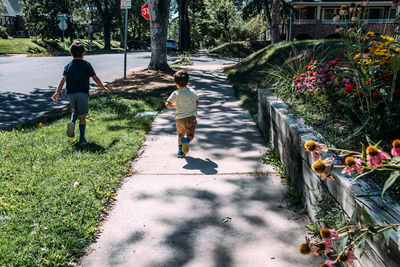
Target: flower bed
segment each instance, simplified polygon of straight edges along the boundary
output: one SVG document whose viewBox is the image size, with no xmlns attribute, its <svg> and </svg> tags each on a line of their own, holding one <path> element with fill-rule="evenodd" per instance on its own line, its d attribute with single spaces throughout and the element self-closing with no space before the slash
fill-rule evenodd
<svg viewBox="0 0 400 267">
<path fill-rule="evenodd" d="M 367 183 L 360 179 L 354 181 L 350 178 L 342 174 L 340 170 L 335 169 L 331 174 L 335 181 L 323 181 L 311 170 L 312 159 L 309 153 L 305 151 L 304 145 L 307 140 L 322 140 L 321 135 L 305 124 L 301 119 L 297 119 L 292 115 L 287 113 L 287 105 L 278 99 L 267 95 L 265 90 L 259 90 L 258 124 L 262 132 L 279 154 L 288 171 L 294 185 L 303 195 L 305 199 L 305 204 L 311 219 L 315 221 L 316 207 L 319 201 L 328 191 L 341 206 L 349 218 L 355 213 L 359 222 L 365 214 L 369 214 L 372 220 L 383 225 L 395 224 L 400 222 L 400 205 L 391 200 L 388 196 L 380 197 L 381 193 L 380 187 L 373 183 Z M 400 252 L 398 246 L 398 237 L 396 231 L 392 229 L 388 233 L 388 246 L 382 246 L 385 240 L 376 236 L 371 240 L 366 240 L 364 244 L 364 256 L 356 255 L 360 260 L 355 262 L 356 266 L 400 266 Z M 385 218 L 383 222 L 379 222 L 381 218 Z M 329 152 L 323 155 L 330 155 Z"/>
</svg>

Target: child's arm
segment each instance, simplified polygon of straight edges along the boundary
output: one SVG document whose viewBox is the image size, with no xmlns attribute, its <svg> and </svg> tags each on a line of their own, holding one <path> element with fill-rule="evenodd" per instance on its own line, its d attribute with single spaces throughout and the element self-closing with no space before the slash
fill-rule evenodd
<svg viewBox="0 0 400 267">
<path fill-rule="evenodd" d="M 92 76 L 92 78 L 97 84 L 97 85 L 107 93 L 110 93 L 110 91 L 106 86 L 105 88 L 101 81 L 97 76 Z"/>
<path fill-rule="evenodd" d="M 66 76 L 63 76 L 59 83 L 58 87 L 55 93 L 53 94 L 52 99 L 54 101 L 58 101 L 60 93 L 63 87 L 66 80 Z"/>
<path fill-rule="evenodd" d="M 172 102 L 167 101 L 165 104 L 166 107 L 169 108 L 175 108 L 176 106 L 177 105 L 170 103 Z"/>
</svg>

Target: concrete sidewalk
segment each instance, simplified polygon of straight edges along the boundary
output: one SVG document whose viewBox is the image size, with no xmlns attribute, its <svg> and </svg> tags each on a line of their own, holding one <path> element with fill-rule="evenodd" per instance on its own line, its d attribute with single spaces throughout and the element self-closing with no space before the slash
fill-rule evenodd
<svg viewBox="0 0 400 267">
<path fill-rule="evenodd" d="M 262 163 L 261 159 L 266 149 L 264 142 L 249 114 L 242 109 L 224 75 L 221 71 L 210 69 L 206 71 L 193 68 L 190 72 L 190 86 L 197 91 L 200 103 L 198 111 L 198 126 L 195 139 L 191 144 L 189 154 L 183 159 L 177 158 L 177 139 L 175 131 L 174 110 L 165 110 L 157 116 L 140 156 L 132 165 L 135 174 L 127 179 L 118 192 L 116 203 L 101 227 L 102 232 L 98 240 L 89 248 L 88 255 L 81 260 L 81 266 L 136 266 L 141 267 L 178 266 L 319 266 L 322 260 L 311 256 L 303 256 L 299 254 L 298 247 L 304 240 L 306 222 L 297 214 L 287 208 L 284 200 L 286 187 L 280 183 L 280 178 L 271 167 Z"/>
</svg>

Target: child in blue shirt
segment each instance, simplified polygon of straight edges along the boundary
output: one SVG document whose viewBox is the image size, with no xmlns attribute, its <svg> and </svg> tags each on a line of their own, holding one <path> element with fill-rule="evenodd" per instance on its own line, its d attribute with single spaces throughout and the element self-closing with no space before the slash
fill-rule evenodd
<svg viewBox="0 0 400 267">
<path fill-rule="evenodd" d="M 69 64 L 65 66 L 62 79 L 61 80 L 56 91 L 52 97 L 53 101 L 58 101 L 61 90 L 66 82 L 66 93 L 73 109 L 73 112 L 71 116 L 71 120 L 67 125 L 67 130 L 66 132 L 67 136 L 73 138 L 75 135 L 74 131 L 75 127 L 75 122 L 79 117 L 79 126 L 80 134 L 79 143 L 82 145 L 87 144 L 87 140 L 85 139 L 86 115 L 88 112 L 88 101 L 90 85 L 89 80 L 90 77 L 96 82 L 98 86 L 109 94 L 110 90 L 104 86 L 99 78 L 97 77 L 93 68 L 89 62 L 83 60 L 84 54 L 84 47 L 82 43 L 78 42 L 73 42 L 70 47 L 70 53 L 73 59 Z"/>
</svg>

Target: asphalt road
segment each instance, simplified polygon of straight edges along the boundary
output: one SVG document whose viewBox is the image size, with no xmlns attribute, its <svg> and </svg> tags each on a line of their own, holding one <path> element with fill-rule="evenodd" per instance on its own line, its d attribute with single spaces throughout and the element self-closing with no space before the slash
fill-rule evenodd
<svg viewBox="0 0 400 267">
<path fill-rule="evenodd" d="M 37 57 L 15 56 L 4 56 L 0 58 L 0 129 L 8 127 L 13 125 L 17 125 L 35 118 L 55 108 L 65 105 L 67 102 L 64 92 L 61 97 L 58 103 L 51 101 L 51 96 L 54 92 L 62 75 L 64 66 L 71 60 L 71 57 Z M 104 83 L 110 82 L 123 76 L 123 54 L 104 54 L 100 55 L 91 55 L 85 56 L 85 59 L 91 62 L 97 74 Z M 150 52 L 134 52 L 128 54 L 127 65 L 127 69 L 131 71 L 137 68 L 145 68 L 149 64 L 150 58 Z"/>
<path fill-rule="evenodd" d="M 2 129 L 28 121 L 38 117 L 45 113 L 62 106 L 66 105 L 68 102 L 64 94 L 64 89 L 59 102 L 51 102 L 51 96 L 54 92 L 62 75 L 64 66 L 71 60 L 71 57 L 37 57 L 15 56 L 2 56 L 0 59 L 0 129 Z M 85 60 L 89 61 L 93 66 L 97 75 L 105 84 L 119 78 L 123 77 L 123 54 L 103 54 L 101 55 L 91 55 L 85 56 Z M 147 67 L 150 61 L 150 52 L 132 52 L 128 53 L 127 66 L 128 73 L 133 70 Z M 216 59 L 205 57 L 195 57 L 194 62 L 199 65 L 210 64 L 218 67 L 222 64 L 233 60 Z M 172 57 L 168 59 L 171 61 L 177 59 Z"/>
</svg>

